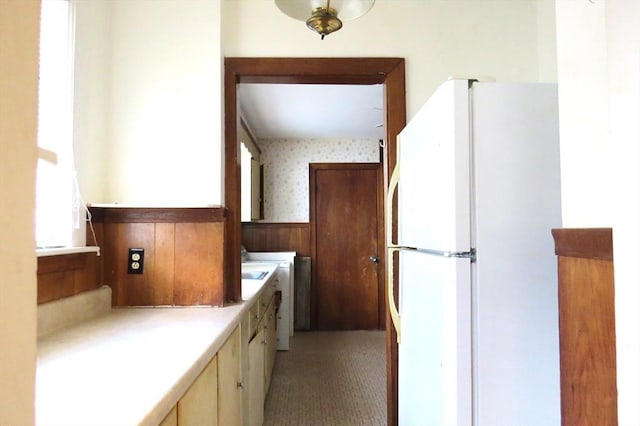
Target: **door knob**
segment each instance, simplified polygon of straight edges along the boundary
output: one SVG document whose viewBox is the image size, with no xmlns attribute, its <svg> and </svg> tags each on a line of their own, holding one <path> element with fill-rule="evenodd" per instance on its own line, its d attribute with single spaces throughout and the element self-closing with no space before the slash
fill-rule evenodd
<svg viewBox="0 0 640 426">
<path fill-rule="evenodd" d="M 379 261 L 378 257 L 376 256 L 370 256 L 370 261 L 372 261 L 374 263 L 378 263 Z"/>
</svg>

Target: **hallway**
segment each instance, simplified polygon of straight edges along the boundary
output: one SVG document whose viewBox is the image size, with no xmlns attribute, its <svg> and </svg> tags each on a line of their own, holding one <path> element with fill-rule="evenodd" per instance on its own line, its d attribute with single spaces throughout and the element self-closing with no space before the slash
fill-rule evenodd
<svg viewBox="0 0 640 426">
<path fill-rule="evenodd" d="M 386 363 L 384 331 L 350 331 L 324 332 L 297 332 L 293 337 L 290 351 L 277 353 L 271 387 L 265 402 L 264 426 L 324 425 L 339 426 L 365 425 L 370 426 L 386 424 Z"/>
</svg>

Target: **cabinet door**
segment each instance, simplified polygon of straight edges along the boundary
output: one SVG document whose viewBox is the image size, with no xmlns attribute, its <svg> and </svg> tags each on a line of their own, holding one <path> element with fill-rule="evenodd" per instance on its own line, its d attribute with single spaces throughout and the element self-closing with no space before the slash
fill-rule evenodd
<svg viewBox="0 0 640 426">
<path fill-rule="evenodd" d="M 249 363 L 247 383 L 249 390 L 249 426 L 259 426 L 263 424 L 264 408 L 264 375 L 265 361 L 264 356 L 265 352 L 264 347 L 264 330 L 260 327 L 255 337 L 249 342 L 248 349 L 248 353 Z"/>
<path fill-rule="evenodd" d="M 272 372 L 275 361 L 275 356 L 277 348 L 277 333 L 276 324 L 277 324 L 275 312 L 275 304 L 272 298 L 272 301 L 266 313 L 265 334 L 265 387 L 264 392 L 266 396 L 270 387 Z"/>
<path fill-rule="evenodd" d="M 160 424 L 159 426 L 177 426 L 178 422 L 177 415 L 177 405 L 173 407 L 173 408 L 170 412 Z"/>
<path fill-rule="evenodd" d="M 241 340 L 239 326 L 234 331 L 229 337 L 217 354 L 218 362 L 218 419 L 220 425 L 229 426 L 238 426 L 242 425 L 242 371 L 240 347 Z"/>
<path fill-rule="evenodd" d="M 217 359 L 215 356 L 183 396 L 178 403 L 178 425 L 183 426 L 217 426 L 218 403 L 217 396 Z"/>
</svg>

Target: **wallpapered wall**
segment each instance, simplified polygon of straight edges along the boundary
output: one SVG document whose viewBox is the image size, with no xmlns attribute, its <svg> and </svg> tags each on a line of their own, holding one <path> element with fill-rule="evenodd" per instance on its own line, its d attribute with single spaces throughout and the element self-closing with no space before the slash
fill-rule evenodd
<svg viewBox="0 0 640 426">
<path fill-rule="evenodd" d="M 257 142 L 262 151 L 261 159 L 264 166 L 264 222 L 309 222 L 309 163 L 360 162 L 379 162 L 379 149 L 378 140 L 371 139 L 337 138 L 335 139 L 261 139 Z"/>
</svg>

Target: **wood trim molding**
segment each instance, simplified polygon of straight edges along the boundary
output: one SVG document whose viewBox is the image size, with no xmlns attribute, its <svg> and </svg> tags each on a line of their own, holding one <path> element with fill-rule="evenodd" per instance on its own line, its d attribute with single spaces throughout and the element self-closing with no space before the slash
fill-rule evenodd
<svg viewBox="0 0 640 426">
<path fill-rule="evenodd" d="M 224 222 L 226 214 L 224 208 L 218 207 L 194 208 L 138 208 L 108 207 L 90 207 L 89 210 L 92 216 L 92 221 L 100 223 L 194 223 L 217 222 Z"/>
<path fill-rule="evenodd" d="M 245 228 L 290 228 L 294 229 L 299 228 L 309 228 L 309 222 L 242 222 L 242 227 Z"/>
<path fill-rule="evenodd" d="M 552 230 L 552 234 L 555 242 L 555 254 L 559 256 L 609 260 L 613 260 L 612 228 L 562 228 Z"/>
<path fill-rule="evenodd" d="M 225 96 L 224 105 L 225 117 L 224 168 L 225 196 L 224 205 L 228 212 L 225 244 L 225 300 L 234 301 L 239 299 L 241 294 L 240 263 L 241 230 L 240 211 L 240 162 L 237 138 L 238 113 L 237 106 L 237 84 L 255 82 L 268 83 L 349 84 L 384 84 L 385 127 L 384 162 L 383 166 L 385 195 L 389 177 L 396 162 L 396 137 L 406 124 L 405 63 L 403 58 L 229 58 L 225 60 L 224 89 Z M 387 409 L 389 426 L 397 425 L 397 349 L 396 336 L 390 321 L 387 307 L 386 327 L 387 331 L 388 381 L 387 391 L 388 405 Z M 397 298 L 398 282 L 394 278 L 394 289 Z M 393 218 L 392 229 L 396 232 L 397 220 Z"/>
</svg>

